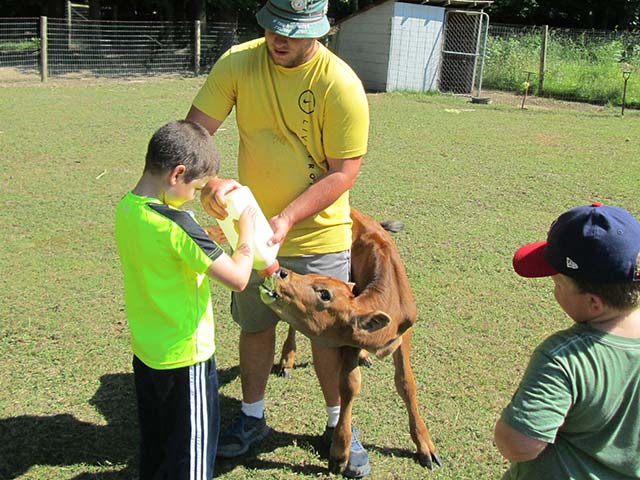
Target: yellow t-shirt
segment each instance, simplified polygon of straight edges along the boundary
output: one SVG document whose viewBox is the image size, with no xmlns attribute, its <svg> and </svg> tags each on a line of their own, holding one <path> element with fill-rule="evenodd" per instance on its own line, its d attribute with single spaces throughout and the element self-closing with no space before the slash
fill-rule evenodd
<svg viewBox="0 0 640 480">
<path fill-rule="evenodd" d="M 263 37 L 231 48 L 217 61 L 202 88 L 193 101 L 195 107 L 216 120 L 224 120 L 235 106 L 240 139 L 238 169 L 240 183 L 249 186 L 267 218 L 276 215 L 328 169 L 326 157 L 342 159 L 357 157 L 366 154 L 368 136 L 369 116 L 367 99 L 361 82 L 349 66 L 322 45 L 310 61 L 297 67 L 287 68 L 275 64 L 269 57 Z M 338 252 L 351 247 L 351 228 L 349 194 L 345 193 L 323 211 L 296 224 L 288 234 L 279 254 L 285 256 Z"/>
</svg>

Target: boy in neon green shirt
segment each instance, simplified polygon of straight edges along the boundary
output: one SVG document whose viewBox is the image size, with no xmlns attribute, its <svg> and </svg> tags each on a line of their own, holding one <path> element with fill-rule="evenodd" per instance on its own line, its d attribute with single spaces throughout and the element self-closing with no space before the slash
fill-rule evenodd
<svg viewBox="0 0 640 480">
<path fill-rule="evenodd" d="M 126 313 L 130 331 L 140 427 L 140 479 L 170 478 L 175 479 L 212 479 L 219 427 L 217 375 L 215 361 L 215 335 L 209 276 L 236 292 L 244 289 L 250 277 L 253 256 L 251 248 L 255 226 L 255 210 L 248 208 L 239 219 L 239 246 L 230 258 L 209 238 L 190 213 L 178 208 L 194 197 L 218 171 L 219 160 L 209 133 L 197 123 L 183 120 L 169 123 L 157 130 L 149 142 L 143 174 L 134 189 L 123 197 L 116 207 L 115 236 L 123 273 Z"/>
<path fill-rule="evenodd" d="M 571 209 L 563 214 L 551 225 L 546 241 L 525 245 L 516 252 L 513 261 L 515 272 L 526 277 L 553 277 L 554 295 L 559 305 L 575 323 L 571 328 L 553 334 L 537 347 L 518 388 L 496 424 L 494 437 L 498 450 L 512 463 L 503 480 L 573 479 L 578 480 L 638 479 L 640 473 L 640 223 L 624 209 L 596 203 Z"/>
</svg>

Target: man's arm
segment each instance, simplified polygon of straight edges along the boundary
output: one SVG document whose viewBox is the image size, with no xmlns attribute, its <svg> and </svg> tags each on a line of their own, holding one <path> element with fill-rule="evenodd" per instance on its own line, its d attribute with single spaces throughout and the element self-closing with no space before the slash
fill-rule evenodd
<svg viewBox="0 0 640 480">
<path fill-rule="evenodd" d="M 203 112 L 192 105 L 186 117 L 186 120 L 194 121 L 200 124 L 208 130 L 211 135 L 215 133 L 219 127 L 223 122 L 219 120 L 213 118 L 209 116 Z"/>
<path fill-rule="evenodd" d="M 241 186 L 238 182 L 232 179 L 222 179 L 216 176 L 210 180 L 201 193 L 201 203 L 205 211 L 215 218 L 225 219 L 227 215 L 224 200 L 224 196 L 230 191 Z M 200 124 L 208 130 L 212 136 L 223 122 L 211 117 L 192 105 L 186 117 L 186 119 Z"/>
<path fill-rule="evenodd" d="M 329 170 L 284 208 L 280 213 L 269 220 L 274 233 L 269 245 L 282 242 L 293 225 L 320 212 L 336 200 L 353 185 L 359 172 L 363 156 L 345 159 L 327 158 Z"/>
<path fill-rule="evenodd" d="M 535 459 L 546 447 L 549 443 L 534 439 L 516 430 L 501 419 L 499 419 L 496 424 L 494 430 L 494 441 L 501 454 L 508 460 L 515 462 L 525 462 Z"/>
</svg>

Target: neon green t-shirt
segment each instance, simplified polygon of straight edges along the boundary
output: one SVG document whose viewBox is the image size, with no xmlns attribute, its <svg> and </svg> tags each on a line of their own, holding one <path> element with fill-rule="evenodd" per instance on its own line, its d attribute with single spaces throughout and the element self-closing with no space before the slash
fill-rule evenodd
<svg viewBox="0 0 640 480">
<path fill-rule="evenodd" d="M 154 198 L 142 197 L 129 192 L 117 204 L 115 218 L 115 236 L 123 273 L 126 315 L 131 335 L 132 352 L 146 365 L 155 369 L 174 369 L 205 361 L 215 353 L 215 333 L 210 288 L 206 269 L 223 252 L 206 234 L 189 213 L 166 205 Z"/>
<path fill-rule="evenodd" d="M 274 64 L 268 54 L 265 42 L 262 38 L 233 47 L 217 61 L 202 88 L 193 101 L 194 106 L 214 119 L 223 121 L 235 106 L 240 139 L 238 162 L 239 182 L 250 187 L 267 218 L 276 215 L 328 169 L 326 158 L 346 159 L 364 155 L 367 149 L 369 118 L 367 99 L 361 82 L 348 65 L 323 46 L 303 65 L 287 68 Z M 351 245 L 351 228 L 349 196 L 347 192 L 320 213 L 297 224 L 292 228 L 280 250 L 280 255 L 291 256 L 336 252 L 349 249 Z"/>
<path fill-rule="evenodd" d="M 549 479 L 586 480 L 622 480 L 640 478 L 640 340 L 608 334 L 585 324 L 577 324 L 546 339 L 534 352 L 518 389 L 502 414 L 502 419 L 516 430 L 532 438 L 550 443 L 533 461 L 512 463 L 502 480 L 544 480 Z"/>
</svg>

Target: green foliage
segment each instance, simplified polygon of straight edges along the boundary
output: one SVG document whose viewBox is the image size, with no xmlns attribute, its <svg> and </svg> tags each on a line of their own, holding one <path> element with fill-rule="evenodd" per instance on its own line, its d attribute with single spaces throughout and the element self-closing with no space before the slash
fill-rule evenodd
<svg viewBox="0 0 640 480">
<path fill-rule="evenodd" d="M 483 85 L 488 88 L 520 91 L 522 84 L 527 77 L 526 71 L 538 73 L 540 41 L 540 35 L 528 34 L 520 37 L 490 37 L 487 42 L 487 50 L 485 60 L 485 67 L 483 75 Z"/>
<path fill-rule="evenodd" d="M 622 70 L 626 65 L 635 70 L 640 64 L 640 45 L 624 38 L 626 37 L 595 39 L 586 33 L 571 35 L 565 31 L 550 31 L 547 52 L 544 85 L 544 95 L 550 97 L 594 103 L 620 105 L 622 100 L 623 84 Z M 527 75 L 525 71 L 532 71 L 530 91 L 535 93 L 538 89 L 541 40 L 541 34 L 538 30 L 518 36 L 496 36 L 488 39 L 486 60 L 483 81 L 484 87 L 518 92 L 522 93 Z M 640 106 L 640 78 L 636 75 L 632 75 L 628 84 L 626 104 L 630 106 Z"/>
<path fill-rule="evenodd" d="M 354 421 L 372 462 L 371 480 L 458 480 L 499 478 L 507 467 L 492 443 L 492 427 L 502 407 L 509 401 L 533 347 L 551 332 L 571 325 L 554 302 L 551 281 L 518 278 L 510 268 L 511 255 L 519 245 L 543 238 L 551 221 L 566 208 L 596 200 L 621 206 L 638 216 L 637 185 L 640 174 L 640 111 L 631 111 L 622 119 L 616 111 L 527 110 L 501 105 L 472 105 L 461 97 L 405 94 L 370 94 L 371 120 L 370 148 L 351 194 L 352 204 L 380 220 L 395 219 L 405 222 L 405 230 L 393 236 L 403 258 L 418 306 L 419 318 L 413 330 L 412 361 L 420 409 L 443 461 L 443 467 L 427 473 L 415 460 L 403 403 L 394 391 L 392 359 L 374 359 L 374 368 L 362 370 L 362 390 L 353 410 Z M 0 298 L 0 433 L 0 477 L 24 480 L 111 479 L 137 479 L 137 425 L 129 340 L 124 311 L 121 273 L 113 238 L 114 205 L 141 175 L 148 138 L 162 123 L 184 117 L 203 77 L 172 80 L 51 83 L 0 88 L 0 139 L 4 169 L 0 172 L 2 294 Z M 299 337 L 298 366 L 290 381 L 271 376 L 267 396 L 267 417 L 275 432 L 265 443 L 238 461 L 219 462 L 215 469 L 220 480 L 279 479 L 342 479 L 328 473 L 326 460 L 317 452 L 317 438 L 325 423 L 324 403 L 313 370 L 309 342 Z M 239 408 L 241 398 L 237 351 L 238 329 L 229 316 L 229 292 L 213 285 L 223 427 Z M 222 176 L 236 175 L 237 129 L 231 117 L 215 136 L 222 157 Z M 212 223 L 195 201 L 189 204 L 202 224 Z M 280 325 L 277 341 L 282 342 L 286 330 Z M 33 122 L 45 113 L 43 127 Z"/>
<path fill-rule="evenodd" d="M 40 47 L 40 38 L 31 38 L 33 39 L 23 41 L 15 42 L 0 42 L 0 52 L 13 51 L 25 51 L 32 50 L 37 51 Z"/>
<path fill-rule="evenodd" d="M 237 14 L 239 18 L 251 18 L 259 9 L 263 3 L 259 0 L 206 0 L 208 17 L 214 20 L 220 13 L 228 15 L 231 11 Z"/>
<path fill-rule="evenodd" d="M 548 25 L 556 27 L 615 29 L 628 29 L 637 28 L 640 24 L 640 0 L 497 0 L 489 7 L 488 12 L 494 21 L 500 23 L 515 23 L 529 25 Z"/>
</svg>

